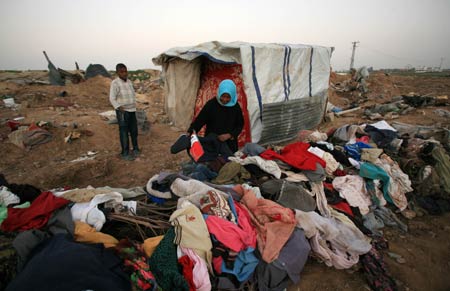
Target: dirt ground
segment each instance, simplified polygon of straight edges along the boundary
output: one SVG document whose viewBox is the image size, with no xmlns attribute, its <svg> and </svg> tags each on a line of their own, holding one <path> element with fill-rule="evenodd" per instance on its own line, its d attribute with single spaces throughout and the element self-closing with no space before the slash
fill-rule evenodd
<svg viewBox="0 0 450 291">
<path fill-rule="evenodd" d="M 184 152 L 173 156 L 169 152 L 169 147 L 184 130 L 171 126 L 163 110 L 163 93 L 161 88 L 154 87 L 151 91 L 138 95 L 138 108 L 145 110 L 152 127 L 148 133 L 138 135 L 142 155 L 133 162 L 121 160 L 118 155 L 120 150 L 117 125 L 109 125 L 98 113 L 112 109 L 108 100 L 110 79 L 99 76 L 77 85 L 55 86 L 36 84 L 25 84 L 21 79 L 46 80 L 46 71 L 18 73 L 0 72 L 0 96 L 12 96 L 21 108 L 14 110 L 5 107 L 0 101 L 0 152 L 4 154 L 0 160 L 0 170 L 10 183 L 25 183 L 34 185 L 44 190 L 67 186 L 72 187 L 101 186 L 124 187 L 144 186 L 150 177 L 164 170 L 178 170 L 180 163 L 187 160 Z M 407 221 L 410 231 L 405 234 L 391 228 L 385 228 L 385 235 L 389 242 L 389 251 L 400 255 L 407 261 L 401 264 L 387 255 L 383 255 L 391 273 L 398 283 L 400 290 L 450 290 L 450 213 L 442 216 L 426 216 Z M 329 101 L 337 106 L 345 108 L 356 102 L 361 107 L 390 101 L 392 97 L 413 92 L 419 94 L 450 95 L 450 77 L 394 76 L 378 72 L 371 75 L 368 82 L 369 91 L 366 102 L 360 102 L 361 98 L 349 92 L 329 91 Z M 356 269 L 346 270 L 335 270 L 310 258 L 303 272 L 301 282 L 297 285 L 290 286 L 288 290 L 370 290 L 362 273 Z M 41 121 L 49 122 L 53 140 L 27 151 L 8 142 L 9 129 L 6 125 L 6 120 L 24 116 L 23 124 Z M 436 125 L 449 128 L 450 120 L 433 112 L 437 107 L 421 107 L 406 115 L 400 115 L 396 121 L 420 125 Z M 343 117 L 336 117 L 333 122 L 325 122 L 318 126 L 319 130 L 324 131 L 344 124 L 373 122 L 362 117 L 362 111 L 357 111 Z M 81 131 L 81 137 L 65 144 L 64 137 L 74 130 Z M 90 151 L 96 152 L 94 160 L 71 162 Z M 348 76 L 335 75 L 330 80 L 335 84 L 346 80 Z M 70 104 L 67 108 L 59 106 L 63 103 Z M 63 91 L 67 92 L 65 97 L 58 96 Z M 450 110 L 450 105 L 438 108 Z M 77 129 L 72 128 L 75 122 Z"/>
</svg>

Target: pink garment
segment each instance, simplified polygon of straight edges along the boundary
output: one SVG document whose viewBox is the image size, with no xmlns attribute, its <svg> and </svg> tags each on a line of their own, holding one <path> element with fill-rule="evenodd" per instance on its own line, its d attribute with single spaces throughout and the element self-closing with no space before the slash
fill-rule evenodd
<svg viewBox="0 0 450 291">
<path fill-rule="evenodd" d="M 280 155 L 272 150 L 267 150 L 260 154 L 261 157 L 268 160 L 278 159 L 298 169 L 305 170 L 316 170 L 316 163 L 319 163 L 325 170 L 326 166 L 325 161 L 321 159 L 312 153 L 308 152 L 308 148 L 311 146 L 307 143 L 298 142 L 287 145 L 283 148 Z"/>
<path fill-rule="evenodd" d="M 211 284 L 206 263 L 203 259 L 196 254 L 192 249 L 180 247 L 183 253 L 189 257 L 194 263 L 193 272 L 193 279 L 195 287 L 197 291 L 207 291 L 211 290 Z"/>
<path fill-rule="evenodd" d="M 256 238 L 257 236 L 256 229 L 251 225 L 249 212 L 236 202 L 235 206 L 238 217 L 238 225 L 231 222 L 218 216 L 210 215 L 205 220 L 209 233 L 214 235 L 223 245 L 235 252 L 239 252 L 248 248 L 249 247 L 256 248 Z"/>
<path fill-rule="evenodd" d="M 248 190 L 242 187 L 242 185 L 237 185 L 232 189 L 235 191 L 241 196 L 241 203 L 247 207 L 250 213 L 250 217 L 257 230 L 257 236 L 258 248 L 265 262 L 270 263 L 278 257 L 280 251 L 290 237 L 295 227 L 296 223 L 294 212 L 290 209 L 283 207 L 275 202 L 262 198 L 258 199 L 252 190 Z"/>
</svg>

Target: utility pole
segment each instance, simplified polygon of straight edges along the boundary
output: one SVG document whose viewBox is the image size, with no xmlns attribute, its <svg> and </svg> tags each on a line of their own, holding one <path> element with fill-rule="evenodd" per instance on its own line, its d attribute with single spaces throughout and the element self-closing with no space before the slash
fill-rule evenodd
<svg viewBox="0 0 450 291">
<path fill-rule="evenodd" d="M 352 52 L 352 53 L 350 65 L 350 71 L 354 66 L 354 60 L 355 50 L 359 41 L 352 42 L 353 45 Z"/>
<path fill-rule="evenodd" d="M 442 56 L 440 60 L 439 71 L 442 71 L 442 66 L 444 59 Z"/>
</svg>

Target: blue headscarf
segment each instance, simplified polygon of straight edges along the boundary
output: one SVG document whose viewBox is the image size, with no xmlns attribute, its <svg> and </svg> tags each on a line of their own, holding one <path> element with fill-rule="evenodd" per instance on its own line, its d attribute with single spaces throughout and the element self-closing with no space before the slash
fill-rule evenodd
<svg viewBox="0 0 450 291">
<path fill-rule="evenodd" d="M 218 89 L 218 93 L 216 97 L 219 103 L 223 106 L 230 107 L 234 106 L 237 102 L 237 95 L 236 86 L 234 82 L 232 80 L 226 79 L 221 82 Z M 231 97 L 230 101 L 226 104 L 222 104 L 220 101 L 220 95 L 221 97 L 224 93 L 228 93 Z"/>
</svg>

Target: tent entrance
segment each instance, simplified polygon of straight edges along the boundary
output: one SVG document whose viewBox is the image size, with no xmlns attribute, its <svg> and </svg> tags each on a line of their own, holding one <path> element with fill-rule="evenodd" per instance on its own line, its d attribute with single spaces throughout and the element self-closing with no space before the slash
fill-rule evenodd
<svg viewBox="0 0 450 291">
<path fill-rule="evenodd" d="M 202 63 L 200 86 L 195 100 L 194 119 L 199 114 L 205 103 L 216 96 L 217 94 L 218 87 L 221 81 L 225 79 L 230 79 L 235 83 L 237 88 L 238 102 L 242 110 L 244 117 L 244 126 L 242 131 L 238 138 L 238 144 L 240 148 L 246 143 L 251 141 L 251 137 L 249 117 L 247 109 L 247 97 L 244 90 L 244 83 L 242 77 L 242 66 L 239 64 L 223 64 L 212 61 L 206 58 Z M 203 128 L 199 134 L 202 135 L 205 129 Z"/>
</svg>

